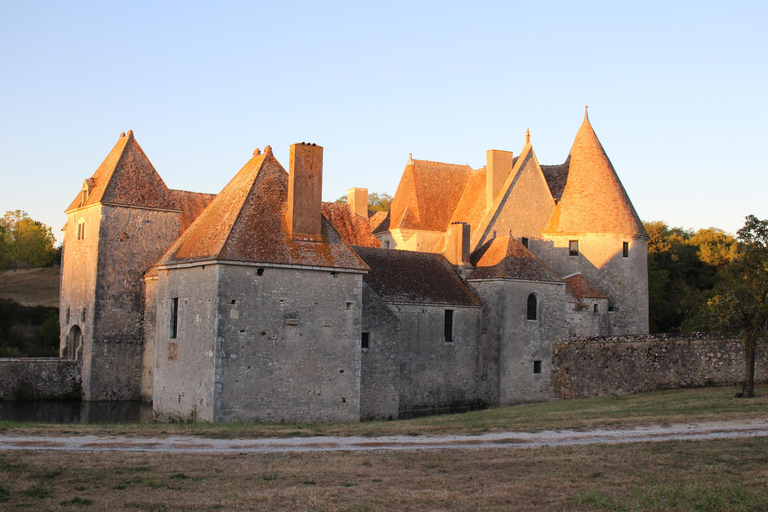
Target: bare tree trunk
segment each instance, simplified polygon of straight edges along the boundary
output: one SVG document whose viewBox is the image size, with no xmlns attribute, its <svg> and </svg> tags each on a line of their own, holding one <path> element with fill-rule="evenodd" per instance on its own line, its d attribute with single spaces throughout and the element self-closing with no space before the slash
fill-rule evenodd
<svg viewBox="0 0 768 512">
<path fill-rule="evenodd" d="M 756 347 L 746 348 L 745 361 L 746 365 L 745 372 L 745 380 L 743 386 L 742 398 L 750 398 L 754 397 L 754 381 L 755 367 Z"/>
</svg>

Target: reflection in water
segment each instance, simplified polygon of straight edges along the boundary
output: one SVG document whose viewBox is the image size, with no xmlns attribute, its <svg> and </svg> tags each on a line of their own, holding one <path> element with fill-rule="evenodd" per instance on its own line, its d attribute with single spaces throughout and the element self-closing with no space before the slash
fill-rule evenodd
<svg viewBox="0 0 768 512">
<path fill-rule="evenodd" d="M 122 401 L 96 402 L 51 400 L 53 401 L 0 401 L 0 421 L 76 424 L 109 423 L 147 423 L 152 421 L 152 404 L 138 401 Z"/>
</svg>

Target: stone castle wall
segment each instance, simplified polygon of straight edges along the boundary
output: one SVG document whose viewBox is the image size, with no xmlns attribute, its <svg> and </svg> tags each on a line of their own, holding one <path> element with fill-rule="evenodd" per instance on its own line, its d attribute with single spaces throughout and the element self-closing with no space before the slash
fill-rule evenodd
<svg viewBox="0 0 768 512">
<path fill-rule="evenodd" d="M 80 398 L 81 388 L 79 363 L 74 360 L 54 358 L 2 358 L 0 362 L 0 400 L 31 400 L 76 399 Z"/>
<path fill-rule="evenodd" d="M 582 398 L 611 395 L 620 395 L 665 389 L 734 385 L 742 382 L 745 366 L 742 349 L 738 340 L 720 339 L 706 335 L 699 334 L 691 337 L 668 335 L 633 335 L 579 339 L 559 342 L 552 345 L 553 393 L 556 398 Z M 762 349 L 756 362 L 756 381 L 768 381 L 768 352 Z"/>
</svg>

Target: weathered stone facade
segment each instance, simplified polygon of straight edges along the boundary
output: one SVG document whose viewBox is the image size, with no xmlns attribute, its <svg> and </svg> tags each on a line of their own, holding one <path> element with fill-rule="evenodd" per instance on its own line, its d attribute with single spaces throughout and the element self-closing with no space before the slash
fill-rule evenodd
<svg viewBox="0 0 768 512">
<path fill-rule="evenodd" d="M 349 205 L 322 204 L 322 147 L 304 143 L 291 146 L 290 174 L 283 169 L 268 146 L 252 157 L 217 196 L 168 189 L 131 134 L 125 134 L 69 207 L 62 272 L 61 356 L 80 362 L 85 400 L 152 400 L 156 417 L 167 420 L 228 421 L 356 421 L 362 418 L 396 418 L 401 412 L 547 400 L 559 367 L 553 368 L 550 356 L 552 344 L 571 335 L 647 332 L 646 234 L 586 117 L 567 160 L 560 166 L 539 166 L 528 137 L 519 157 L 507 151 L 489 150 L 484 169 L 410 159 L 388 214 L 373 215 L 365 210 L 365 189 L 351 189 Z M 608 220 L 597 216 L 591 203 L 601 203 Z"/>
<path fill-rule="evenodd" d="M 665 389 L 693 387 L 734 385 L 743 382 L 745 367 L 743 352 L 739 341 L 730 339 L 721 339 L 706 335 L 697 335 L 692 337 L 665 335 L 625 336 L 576 339 L 554 343 L 552 349 L 553 379 L 553 396 L 557 398 L 584 398 L 596 396 L 619 395 Z M 760 353 L 756 366 L 756 381 L 768 381 L 768 353 L 764 350 Z"/>
<path fill-rule="evenodd" d="M 71 399 L 79 398 L 81 394 L 80 368 L 78 362 L 70 359 L 44 358 L 1 358 L 0 363 L 0 400 L 48 400 Z"/>
</svg>

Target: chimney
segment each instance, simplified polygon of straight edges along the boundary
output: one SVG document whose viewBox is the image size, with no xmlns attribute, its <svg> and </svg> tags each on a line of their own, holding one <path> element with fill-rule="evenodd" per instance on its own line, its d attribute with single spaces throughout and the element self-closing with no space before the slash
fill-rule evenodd
<svg viewBox="0 0 768 512">
<path fill-rule="evenodd" d="M 368 219 L 368 188 L 352 188 L 347 191 L 348 204 L 353 214 Z"/>
<path fill-rule="evenodd" d="M 293 240 L 316 241 L 321 241 L 321 220 L 323 148 L 315 144 L 302 143 L 290 145 L 290 165 L 288 197 L 288 221 Z"/>
<path fill-rule="evenodd" d="M 505 181 L 513 166 L 513 152 L 498 150 L 488 150 L 486 156 L 486 210 L 490 210 L 498 193 Z"/>
<path fill-rule="evenodd" d="M 444 256 L 453 266 L 459 267 L 463 270 L 471 267 L 469 260 L 470 256 L 470 225 L 463 222 L 454 222 L 449 227 L 446 233 Z"/>
</svg>

